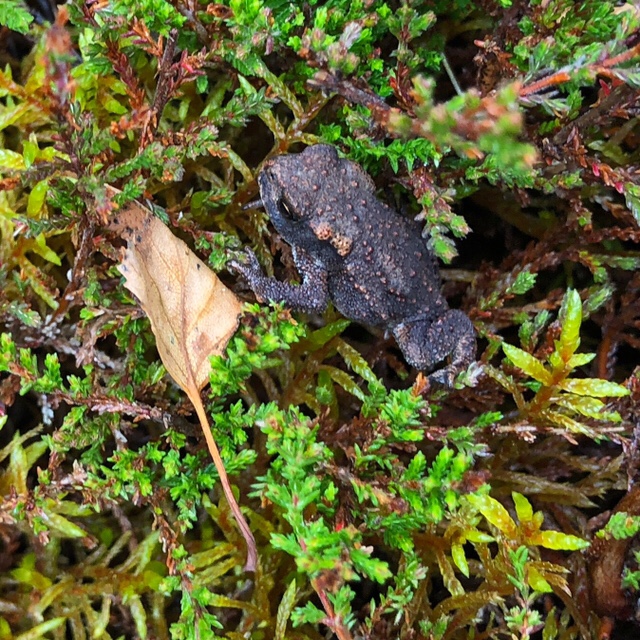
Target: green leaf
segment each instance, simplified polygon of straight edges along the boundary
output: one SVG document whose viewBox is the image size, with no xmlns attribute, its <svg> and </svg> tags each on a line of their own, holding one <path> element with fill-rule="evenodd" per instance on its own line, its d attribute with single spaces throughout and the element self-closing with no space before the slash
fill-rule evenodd
<svg viewBox="0 0 640 640">
<path fill-rule="evenodd" d="M 575 354 L 567 361 L 567 365 L 572 369 L 582 366 L 589 363 L 595 358 L 596 354 L 594 353 L 578 353 L 580 354 Z"/>
<path fill-rule="evenodd" d="M 598 399 L 587 396 L 580 396 L 573 394 L 564 394 L 555 400 L 556 405 L 563 407 L 569 411 L 576 412 L 585 416 L 600 420 L 606 420 L 616 422 L 620 422 L 621 418 L 617 412 L 609 411 L 605 411 L 605 403 Z"/>
<path fill-rule="evenodd" d="M 67 617 L 58 617 L 48 620 L 33 627 L 27 631 L 19 635 L 14 637 L 14 640 L 34 640 L 45 637 L 49 632 L 54 630 L 59 627 L 67 621 Z"/>
<path fill-rule="evenodd" d="M 509 538 L 515 538 L 517 535 L 517 526 L 503 505 L 498 501 L 487 495 L 480 495 L 474 494 L 467 496 L 467 500 L 487 519 L 487 521 L 498 529 Z"/>
<path fill-rule="evenodd" d="M 621 511 L 613 514 L 603 529 L 599 530 L 596 534 L 597 538 L 607 539 L 611 537 L 616 540 L 623 540 L 631 538 L 637 535 L 640 530 L 640 516 L 636 516 L 629 514 L 625 511 Z"/>
<path fill-rule="evenodd" d="M 146 640 L 148 636 L 147 631 L 147 615 L 139 595 L 135 594 L 131 594 L 124 598 L 123 597 L 123 602 L 128 606 L 136 628 L 138 638 L 142 640 Z"/>
<path fill-rule="evenodd" d="M 28 33 L 29 25 L 33 22 L 34 18 L 27 9 L 23 2 L 18 2 L 15 0 L 0 0 L 0 25 L 6 26 L 11 30 L 23 34 Z"/>
<path fill-rule="evenodd" d="M 553 379 L 551 374 L 537 358 L 525 351 L 519 348 L 503 342 L 502 347 L 504 352 L 511 362 L 529 376 L 547 386 L 551 384 Z"/>
<path fill-rule="evenodd" d="M 369 579 L 373 580 L 381 584 L 393 576 L 386 561 L 371 557 L 371 547 L 367 551 L 363 553 L 363 547 L 351 549 L 351 559 L 355 568 L 363 574 Z"/>
<path fill-rule="evenodd" d="M 380 381 L 371 369 L 369 365 L 360 352 L 347 343 L 342 340 L 338 342 L 337 347 L 338 351 L 345 361 L 349 368 L 362 377 L 363 379 L 372 384 L 381 385 Z"/>
<path fill-rule="evenodd" d="M 577 395 L 596 397 L 623 397 L 629 395 L 630 391 L 625 387 L 616 383 L 596 378 L 586 378 L 582 379 L 568 379 L 560 382 L 558 386 L 565 391 L 573 393 Z"/>
<path fill-rule="evenodd" d="M 469 541 L 478 543 L 487 544 L 495 541 L 494 537 L 484 532 L 472 529 L 464 533 L 465 538 Z"/>
<path fill-rule="evenodd" d="M 0 149 L 0 170 L 21 170 L 25 169 L 25 163 L 22 155 L 8 149 Z"/>
<path fill-rule="evenodd" d="M 33 134 L 31 134 L 29 139 L 23 142 L 23 157 L 25 164 L 26 168 L 31 167 L 39 152 L 39 150 L 36 136 Z"/>
<path fill-rule="evenodd" d="M 553 424 L 574 433 L 584 435 L 592 439 L 597 439 L 602 437 L 597 430 L 562 413 L 550 411 L 543 412 L 543 416 Z"/>
<path fill-rule="evenodd" d="M 61 261 L 59 257 L 46 243 L 46 238 L 44 233 L 40 233 L 34 240 L 34 244 L 32 250 L 46 260 L 59 266 L 61 265 Z"/>
<path fill-rule="evenodd" d="M 36 183 L 29 194 L 27 205 L 27 213 L 29 217 L 37 217 L 40 215 L 45 203 L 46 196 L 48 191 L 49 183 L 47 178 Z"/>
<path fill-rule="evenodd" d="M 274 640 L 285 640 L 287 625 L 295 604 L 298 599 L 296 581 L 294 577 L 287 588 L 278 607 L 276 618 L 276 625 L 275 629 Z"/>
<path fill-rule="evenodd" d="M 536 544 L 549 549 L 558 550 L 566 550 L 570 551 L 581 550 L 589 547 L 590 543 L 583 539 L 573 535 L 567 534 L 557 531 L 549 531 L 545 530 L 532 535 L 528 541 L 532 544 Z"/>
<path fill-rule="evenodd" d="M 459 544 L 453 544 L 451 548 L 451 556 L 454 563 L 465 577 L 469 578 L 469 568 L 464 549 L 463 545 Z"/>
<path fill-rule="evenodd" d="M 308 602 L 302 607 L 298 607 L 293 611 L 292 620 L 293 626 L 296 627 L 306 623 L 311 624 L 317 624 L 323 621 L 326 617 L 326 613 L 310 602 Z"/>
<path fill-rule="evenodd" d="M 561 334 L 559 339 L 556 343 L 556 349 L 564 362 L 568 362 L 580 344 L 580 337 L 579 333 L 582 320 L 582 305 L 580 297 L 578 293 L 575 289 L 569 289 L 564 298 L 560 311 L 559 316 L 561 323 Z"/>
<path fill-rule="evenodd" d="M 542 575 L 535 567 L 528 565 L 527 568 L 527 582 L 536 592 L 543 593 L 552 593 L 553 591 L 552 587 Z"/>
<path fill-rule="evenodd" d="M 640 186 L 629 183 L 625 184 L 624 191 L 627 206 L 635 218 L 636 224 L 640 224 Z"/>
<path fill-rule="evenodd" d="M 512 496 L 518 518 L 521 523 L 530 522 L 533 518 L 533 509 L 531 504 L 526 497 L 521 494 L 516 492 L 512 492 Z"/>
<path fill-rule="evenodd" d="M 525 269 L 517 274 L 515 281 L 506 289 L 506 293 L 510 295 L 522 295 L 526 293 L 535 286 L 537 275 L 538 274 L 532 273 Z"/>
<path fill-rule="evenodd" d="M 83 538 L 87 536 L 86 531 L 66 518 L 59 514 L 51 512 L 42 512 L 42 518 L 44 523 L 53 531 L 62 537 L 73 538 Z"/>
<path fill-rule="evenodd" d="M 351 321 L 344 319 L 327 324 L 320 329 L 308 333 L 304 341 L 304 345 L 309 344 L 312 349 L 318 349 L 325 345 L 333 338 L 338 335 L 348 327 Z"/>
<path fill-rule="evenodd" d="M 349 393 L 363 402 L 366 398 L 365 394 L 349 374 L 336 367 L 328 366 L 323 366 L 322 370 L 328 373 L 331 379 Z"/>
</svg>

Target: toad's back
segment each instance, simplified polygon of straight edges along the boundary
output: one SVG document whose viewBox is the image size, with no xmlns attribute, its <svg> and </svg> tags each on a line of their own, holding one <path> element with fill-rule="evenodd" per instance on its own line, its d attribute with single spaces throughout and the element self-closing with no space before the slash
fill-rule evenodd
<svg viewBox="0 0 640 640">
<path fill-rule="evenodd" d="M 429 319 L 436 318 L 448 308 L 440 292 L 440 279 L 437 265 L 424 240 L 421 236 L 419 225 L 405 218 L 388 206 L 382 203 L 371 193 L 363 196 L 359 204 L 359 213 L 351 218 L 349 233 L 353 240 L 349 253 L 345 255 L 339 268 L 329 270 L 329 285 L 330 295 L 339 310 L 355 320 L 374 325 L 391 325 L 418 317 Z M 349 204 L 343 206 L 349 212 Z"/>
<path fill-rule="evenodd" d="M 339 311 L 348 318 L 365 324 L 383 326 L 392 332 L 407 362 L 422 370 L 431 370 L 435 364 L 450 355 L 451 363 L 431 375 L 431 379 L 451 386 L 456 372 L 472 361 L 475 351 L 475 332 L 470 320 L 461 310 L 450 310 L 440 291 L 440 280 L 437 264 L 421 236 L 419 225 L 401 215 L 377 199 L 374 182 L 357 164 L 340 158 L 334 148 L 326 145 L 315 145 L 300 153 L 277 156 L 266 163 L 258 177 L 262 202 L 276 230 L 289 245 L 303 282 L 296 286 L 265 276 L 254 253 L 247 249 L 247 263 L 233 262 L 232 267 L 244 277 L 259 298 L 284 302 L 294 308 L 309 312 L 322 312 L 330 298 Z"/>
<path fill-rule="evenodd" d="M 307 252 L 328 275 L 329 295 L 340 312 L 357 321 L 373 325 L 393 325 L 411 318 L 434 319 L 447 310 L 446 302 L 440 293 L 440 280 L 438 267 L 422 236 L 419 225 L 401 215 L 377 198 L 373 181 L 356 163 L 339 158 L 333 146 L 317 145 L 298 155 L 277 156 L 265 169 L 263 181 L 284 202 L 288 215 L 271 216 L 276 228 L 291 245 Z"/>
</svg>

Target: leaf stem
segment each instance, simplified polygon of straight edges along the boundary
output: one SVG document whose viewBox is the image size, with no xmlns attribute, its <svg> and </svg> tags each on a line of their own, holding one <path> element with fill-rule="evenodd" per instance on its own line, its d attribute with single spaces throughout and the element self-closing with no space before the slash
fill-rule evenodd
<svg viewBox="0 0 640 640">
<path fill-rule="evenodd" d="M 239 528 L 247 544 L 247 558 L 244 569 L 251 572 L 255 572 L 258 558 L 256 543 L 253 535 L 248 525 L 233 494 L 225 468 L 217 446 L 214 440 L 206 413 L 200 397 L 199 392 L 191 393 L 187 390 L 190 399 L 195 408 L 197 414 L 206 440 L 209 451 L 219 475 L 221 484 L 225 495 L 233 513 Z"/>
</svg>

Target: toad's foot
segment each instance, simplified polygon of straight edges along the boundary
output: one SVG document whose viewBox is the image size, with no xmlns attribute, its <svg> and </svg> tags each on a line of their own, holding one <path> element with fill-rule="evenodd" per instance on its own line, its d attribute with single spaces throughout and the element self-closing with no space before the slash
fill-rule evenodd
<svg viewBox="0 0 640 640">
<path fill-rule="evenodd" d="M 393 333 L 404 356 L 408 363 L 421 370 L 430 370 L 439 362 L 451 355 L 450 364 L 433 372 L 428 379 L 447 386 L 452 386 L 455 375 L 474 360 L 476 348 L 474 328 L 469 318 L 460 310 L 450 310 L 435 321 L 430 323 L 419 320 L 398 325 L 393 329 Z"/>
</svg>

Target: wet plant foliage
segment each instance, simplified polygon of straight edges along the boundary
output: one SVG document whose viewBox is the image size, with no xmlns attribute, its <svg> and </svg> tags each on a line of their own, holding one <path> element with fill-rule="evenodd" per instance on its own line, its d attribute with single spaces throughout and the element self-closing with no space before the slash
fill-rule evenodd
<svg viewBox="0 0 640 640">
<path fill-rule="evenodd" d="M 636 3 L 587 0 L 318 1 L 246 0 L 71 0 L 65 4 L 0 0 L 2 51 L 0 89 L 0 638 L 216 638 L 413 640 L 622 638 L 638 632 L 640 493 L 637 489 L 640 328 L 640 191 L 639 162 L 640 14 Z M 477 358 L 450 389 L 431 387 L 423 374 L 409 369 L 392 339 L 328 311 L 322 317 L 293 314 L 282 306 L 258 303 L 224 265 L 250 245 L 269 274 L 296 279 L 290 249 L 275 233 L 262 209 L 244 206 L 257 199 L 256 175 L 267 158 L 318 143 L 332 144 L 371 174 L 384 199 L 423 224 L 425 240 L 443 263 L 444 295 L 473 320 L 478 336 Z M 118 271 L 124 243 L 111 226 L 120 209 L 138 200 L 193 249 L 245 303 L 239 327 L 222 355 L 212 356 L 210 380 L 201 397 L 235 494 L 258 545 L 257 571 L 245 573 L 246 547 L 210 459 L 193 406 L 162 365 L 150 323 Z"/>
</svg>

